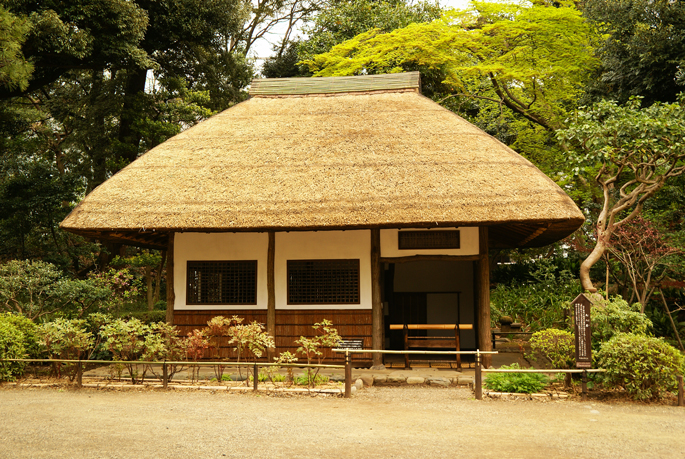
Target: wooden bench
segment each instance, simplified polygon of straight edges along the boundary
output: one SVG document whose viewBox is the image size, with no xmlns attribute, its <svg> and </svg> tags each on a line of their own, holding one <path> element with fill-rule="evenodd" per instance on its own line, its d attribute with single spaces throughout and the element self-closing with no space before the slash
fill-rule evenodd
<svg viewBox="0 0 685 459">
<path fill-rule="evenodd" d="M 460 351 L 460 330 L 473 330 L 473 324 L 390 324 L 390 330 L 403 330 L 404 334 L 404 350 L 421 349 L 447 349 Z M 454 337 L 448 336 L 413 336 L 409 334 L 409 330 L 454 330 Z M 461 369 L 461 354 L 456 354 L 457 369 Z M 405 354 L 405 368 L 410 368 L 409 354 Z"/>
</svg>

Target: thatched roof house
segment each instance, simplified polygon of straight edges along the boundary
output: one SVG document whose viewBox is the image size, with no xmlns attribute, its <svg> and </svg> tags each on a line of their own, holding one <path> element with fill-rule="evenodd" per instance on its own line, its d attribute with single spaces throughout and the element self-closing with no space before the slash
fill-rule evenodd
<svg viewBox="0 0 685 459">
<path fill-rule="evenodd" d="M 332 78 L 254 80 L 251 98 L 183 132 L 145 154 L 90 193 L 61 224 L 63 229 L 91 237 L 153 248 L 168 248 L 168 319 L 187 327 L 201 326 L 211 315 L 236 313 L 265 322 L 280 348 L 288 348 L 288 339 L 309 333 L 311 324 L 324 317 L 333 318 L 343 336 L 358 336 L 375 349 L 397 345 L 383 336 L 389 322 L 471 322 L 479 330 L 464 341 L 468 347 L 487 349 L 490 344 L 488 247 L 530 247 L 546 245 L 573 233 L 585 219 L 572 200 L 534 165 L 492 137 L 419 93 L 419 73 Z"/>
<path fill-rule="evenodd" d="M 257 80 L 252 85 L 251 98 L 172 138 L 148 152 L 92 192 L 64 220 L 61 228 L 88 236 L 117 239 L 160 247 L 166 246 L 166 234 L 175 231 L 249 231 L 315 229 L 427 227 L 477 225 L 490 226 L 490 244 L 505 247 L 543 246 L 560 239 L 576 230 L 585 218 L 569 197 L 531 163 L 489 135 L 419 93 L 418 73 L 363 77 Z"/>
</svg>

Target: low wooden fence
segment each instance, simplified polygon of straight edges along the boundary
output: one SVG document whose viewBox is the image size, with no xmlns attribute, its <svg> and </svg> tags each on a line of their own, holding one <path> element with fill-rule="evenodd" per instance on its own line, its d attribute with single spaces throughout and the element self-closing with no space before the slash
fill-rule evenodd
<svg viewBox="0 0 685 459">
<path fill-rule="evenodd" d="M 90 364 L 108 364 L 137 365 L 162 365 L 162 384 L 164 389 L 168 389 L 169 377 L 168 369 L 170 365 L 189 366 L 222 366 L 247 367 L 253 369 L 253 390 L 258 391 L 259 368 L 264 367 L 284 367 L 307 368 L 320 368 L 343 369 L 345 365 L 311 364 L 302 363 L 298 364 L 255 362 L 208 362 L 204 361 L 200 362 L 188 361 L 140 361 L 132 360 L 128 361 L 102 360 L 49 359 L 2 359 L 1 361 L 7 362 L 62 363 L 73 363 L 77 365 L 76 370 L 76 381 L 77 387 L 82 387 L 83 366 Z"/>
<path fill-rule="evenodd" d="M 353 349 L 333 349 L 333 352 L 345 353 L 345 397 L 349 398 L 351 394 L 351 354 L 358 353 L 385 354 L 416 355 L 475 355 L 476 380 L 476 384 L 480 386 L 482 355 L 493 354 L 498 354 L 498 351 L 422 351 L 400 350 L 373 350 L 367 349 L 363 350 Z"/>
<path fill-rule="evenodd" d="M 582 373 L 582 389 L 581 396 L 584 401 L 587 396 L 587 373 L 604 373 L 608 370 L 601 369 L 483 369 L 481 364 L 483 355 L 499 354 L 496 351 L 415 351 L 376 350 L 364 349 L 332 349 L 333 352 L 344 353 L 346 365 L 311 364 L 287 364 L 248 362 L 198 362 L 176 361 L 122 361 L 100 360 L 48 359 L 1 359 L 2 362 L 69 363 L 77 364 L 76 382 L 78 387 L 82 387 L 83 364 L 122 364 L 126 365 L 137 364 L 149 365 L 154 364 L 163 366 L 163 388 L 167 390 L 169 381 L 168 370 L 168 365 L 201 366 L 238 366 L 253 367 L 253 390 L 258 391 L 259 367 L 284 367 L 344 369 L 345 379 L 344 397 L 348 399 L 351 395 L 352 375 L 352 362 L 351 355 L 355 353 L 401 354 L 430 355 L 475 355 L 475 368 L 474 389 L 476 400 L 482 400 L 482 373 L 540 373 L 544 374 L 559 373 L 569 374 Z M 678 374 L 677 378 L 678 394 L 678 406 L 685 406 L 685 394 L 683 376 Z"/>
</svg>

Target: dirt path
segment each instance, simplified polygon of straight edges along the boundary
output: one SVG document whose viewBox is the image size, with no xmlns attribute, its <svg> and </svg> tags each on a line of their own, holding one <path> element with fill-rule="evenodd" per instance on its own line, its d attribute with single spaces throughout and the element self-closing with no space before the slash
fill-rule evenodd
<svg viewBox="0 0 685 459">
<path fill-rule="evenodd" d="M 595 457 L 622 457 L 685 458 L 685 409 L 676 407 L 572 402 L 488 401 L 476 402 L 468 389 L 445 389 L 414 387 L 365 389 L 352 399 L 257 396 L 250 394 L 145 391 L 140 393 L 90 390 L 18 389 L 7 387 L 0 391 L 0 457 L 7 458 L 177 458 L 254 457 L 282 458 L 303 457 L 387 458 L 490 457 L 506 458 Z"/>
</svg>

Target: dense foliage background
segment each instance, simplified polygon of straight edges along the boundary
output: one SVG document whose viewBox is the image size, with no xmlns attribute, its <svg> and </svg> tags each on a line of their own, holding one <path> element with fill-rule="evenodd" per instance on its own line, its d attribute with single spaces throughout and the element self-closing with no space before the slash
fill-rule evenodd
<svg viewBox="0 0 685 459">
<path fill-rule="evenodd" d="M 573 197 L 588 219 L 584 227 L 566 240 L 544 249 L 492 252 L 493 318 L 508 314 L 532 330 L 564 324 L 567 301 L 581 291 L 579 272 L 584 261 L 590 286 L 638 303 L 654 324 L 653 332 L 676 343 L 685 331 L 685 271 L 683 267 L 685 188 L 685 100 L 678 95 L 685 90 L 685 3 L 681 0 L 622 0 L 474 2 L 467 11 L 444 11 L 437 3 L 405 0 L 171 0 L 167 2 L 115 0 L 4 0 L 0 6 L 0 272 L 0 308 L 37 319 L 61 315 L 77 318 L 98 310 L 128 315 L 164 309 L 165 254 L 78 237 L 60 230 L 57 225 L 85 194 L 149 149 L 198 122 L 246 98 L 246 87 L 254 76 L 278 77 L 357 74 L 420 70 L 424 94 L 498 138 L 537 165 Z M 274 30 L 278 23 L 285 31 L 272 56 L 259 68 L 248 56 L 256 40 Z M 633 143 L 611 144 L 618 132 L 628 133 Z M 26 296 L 28 285 L 43 289 L 41 299 Z"/>
</svg>

